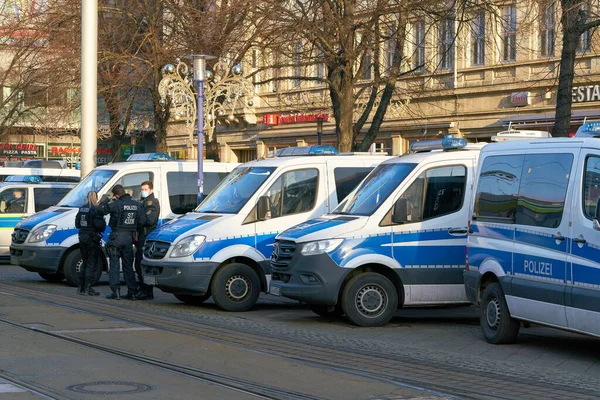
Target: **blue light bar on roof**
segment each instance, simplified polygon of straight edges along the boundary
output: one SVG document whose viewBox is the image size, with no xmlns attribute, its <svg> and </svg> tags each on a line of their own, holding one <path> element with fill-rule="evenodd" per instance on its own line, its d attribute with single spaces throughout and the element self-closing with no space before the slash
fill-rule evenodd
<svg viewBox="0 0 600 400">
<path fill-rule="evenodd" d="M 461 138 L 456 138 L 452 135 L 447 135 L 442 139 L 421 141 L 417 142 L 413 142 L 410 147 L 410 152 L 423 152 L 435 150 L 446 150 L 461 149 L 466 147 L 467 143 L 465 139 Z"/>
<path fill-rule="evenodd" d="M 319 145 L 317 146 L 310 146 L 290 147 L 278 150 L 277 153 L 277 157 L 302 156 L 325 155 L 335 155 L 339 154 L 337 150 L 334 146 L 330 145 Z"/>
<path fill-rule="evenodd" d="M 600 137 L 600 122 L 585 122 L 581 127 L 580 126 L 576 132 L 575 137 Z"/>
</svg>

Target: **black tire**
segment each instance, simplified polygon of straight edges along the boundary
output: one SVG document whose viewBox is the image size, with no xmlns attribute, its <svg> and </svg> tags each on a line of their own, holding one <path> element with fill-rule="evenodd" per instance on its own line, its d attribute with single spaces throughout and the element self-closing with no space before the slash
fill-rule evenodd
<svg viewBox="0 0 600 400">
<path fill-rule="evenodd" d="M 75 249 L 68 254 L 64 261 L 63 268 L 63 272 L 67 282 L 70 285 L 76 287 L 79 285 L 79 273 L 83 260 L 79 249 Z M 92 283 L 92 286 L 97 284 L 101 277 L 102 273 L 102 260 L 99 260 L 99 265 L 96 270 L 96 274 Z"/>
<path fill-rule="evenodd" d="M 56 283 L 63 281 L 65 278 L 64 274 L 58 272 L 56 273 L 50 273 L 38 272 L 39 275 L 45 280 L 49 282 Z"/>
<path fill-rule="evenodd" d="M 339 304 L 334 306 L 331 311 L 330 306 L 326 305 L 318 304 L 319 305 L 313 304 L 309 306 L 310 310 L 314 313 L 322 317 L 329 318 L 334 318 L 342 316 L 344 312 Z"/>
<path fill-rule="evenodd" d="M 398 297 L 397 292 L 393 284 L 385 276 L 375 273 L 363 273 L 352 278 L 345 286 L 342 293 L 342 308 L 347 318 L 353 323 L 360 326 L 369 327 L 382 326 L 388 323 L 393 316 L 397 308 L 398 302 Z"/>
<path fill-rule="evenodd" d="M 200 305 L 202 304 L 211 297 L 211 293 L 207 293 L 205 294 L 200 296 L 188 295 L 178 294 L 174 294 L 175 297 L 182 302 L 186 304 L 193 305 Z"/>
<path fill-rule="evenodd" d="M 259 297 L 261 289 L 259 277 L 253 269 L 244 264 L 236 263 L 232 263 L 222 267 L 214 274 L 211 284 L 211 292 L 213 299 L 217 306 L 224 310 L 238 312 L 247 311 L 255 305 Z"/>
<path fill-rule="evenodd" d="M 520 325 L 519 321 L 511 317 L 502 289 L 499 283 L 492 283 L 484 290 L 480 306 L 480 322 L 485 339 L 490 343 L 495 344 L 506 344 L 515 342 L 519 331 Z"/>
</svg>

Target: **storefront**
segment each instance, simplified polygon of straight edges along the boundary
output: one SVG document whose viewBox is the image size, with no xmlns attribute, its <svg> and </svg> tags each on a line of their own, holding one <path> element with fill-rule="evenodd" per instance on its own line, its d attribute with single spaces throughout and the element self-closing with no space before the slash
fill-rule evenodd
<svg viewBox="0 0 600 400">
<path fill-rule="evenodd" d="M 81 158 L 81 147 L 76 145 L 68 146 L 64 144 L 49 144 L 47 158 L 49 160 L 65 160 L 69 168 L 74 168 Z M 99 142 L 97 149 L 97 165 L 103 165 L 112 161 L 113 153 L 109 143 L 105 143 Z M 40 157 L 45 157 L 45 155 Z"/>
</svg>

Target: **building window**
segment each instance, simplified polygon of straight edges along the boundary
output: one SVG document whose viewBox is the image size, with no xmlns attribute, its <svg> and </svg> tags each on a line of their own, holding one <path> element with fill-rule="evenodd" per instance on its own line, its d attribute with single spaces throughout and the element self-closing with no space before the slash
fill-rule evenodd
<svg viewBox="0 0 600 400">
<path fill-rule="evenodd" d="M 295 79 L 294 83 L 294 87 L 299 88 L 301 84 L 301 80 L 297 78 L 299 78 L 302 74 L 301 59 L 302 45 L 301 43 L 297 43 L 295 47 L 295 66 L 294 75 L 297 79 Z"/>
<path fill-rule="evenodd" d="M 395 23 L 389 27 L 388 33 L 388 37 L 386 45 L 386 69 L 389 75 L 392 71 L 394 64 L 395 57 L 399 56 L 401 55 L 397 55 L 397 33 L 398 35 L 397 29 L 398 29 Z"/>
<path fill-rule="evenodd" d="M 425 61 L 425 25 L 424 21 L 418 21 L 413 24 L 415 43 L 415 50 L 413 56 L 413 60 L 412 67 L 417 70 L 421 71 L 424 69 Z"/>
<path fill-rule="evenodd" d="M 370 80 L 372 77 L 372 72 L 371 74 L 372 66 L 372 61 L 371 54 L 370 50 L 366 50 L 363 56 L 363 64 L 362 79 L 366 80 Z"/>
<path fill-rule="evenodd" d="M 546 4 L 540 4 L 540 30 L 539 35 L 540 55 L 544 57 L 554 57 L 555 39 L 555 3 Z"/>
<path fill-rule="evenodd" d="M 438 52 L 439 62 L 440 68 L 444 70 L 450 70 L 453 66 L 453 60 L 454 56 L 453 52 L 454 48 L 453 44 L 454 40 L 454 20 L 447 19 L 442 22 L 439 32 L 438 43 Z"/>
<path fill-rule="evenodd" d="M 319 50 L 317 57 L 317 69 L 316 74 L 317 72 L 317 78 L 323 79 L 325 75 L 324 55 L 323 51 Z"/>
<path fill-rule="evenodd" d="M 485 65 L 485 15 L 484 11 L 478 11 L 474 16 L 472 28 L 471 38 L 472 42 L 472 54 L 471 65 Z"/>
<path fill-rule="evenodd" d="M 516 30 L 517 26 L 516 17 L 516 5 L 514 4 L 503 7 L 502 45 L 502 61 L 516 61 Z"/>
<path fill-rule="evenodd" d="M 591 37 L 594 30 L 587 30 L 579 37 L 576 50 L 580 54 L 589 52 L 591 49 Z M 591 7 L 589 1 L 583 1 L 579 4 L 580 13 L 581 12 L 588 14 Z"/>
</svg>

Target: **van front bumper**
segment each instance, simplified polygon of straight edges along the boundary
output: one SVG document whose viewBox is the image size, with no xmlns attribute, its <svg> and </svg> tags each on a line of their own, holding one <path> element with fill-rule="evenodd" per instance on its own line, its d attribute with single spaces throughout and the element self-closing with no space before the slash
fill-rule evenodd
<svg viewBox="0 0 600 400">
<path fill-rule="evenodd" d="M 466 295 L 469 301 L 473 304 L 478 305 L 479 301 L 477 297 L 477 289 L 481 275 L 480 275 L 479 271 L 475 270 L 464 270 L 463 276 L 464 278 L 464 283 Z"/>
<path fill-rule="evenodd" d="M 167 293 L 178 294 L 203 295 L 208 291 L 211 279 L 219 264 L 216 262 L 195 262 L 173 263 L 165 263 L 163 260 L 151 261 L 144 259 L 141 263 L 144 274 L 144 281 L 145 283 L 156 287 Z"/>
<path fill-rule="evenodd" d="M 292 259 L 289 265 L 285 268 L 280 268 L 271 263 L 272 275 L 269 290 L 269 294 L 279 295 L 310 304 L 314 304 L 335 305 L 338 301 L 338 294 L 342 283 L 348 271 L 340 267 L 326 254 L 307 256 L 296 254 Z"/>
<path fill-rule="evenodd" d="M 28 246 L 11 244 L 10 249 L 10 260 L 11 264 L 20 266 L 30 272 L 55 273 L 58 271 L 62 257 L 67 249 L 63 247 L 51 246 Z"/>
</svg>

